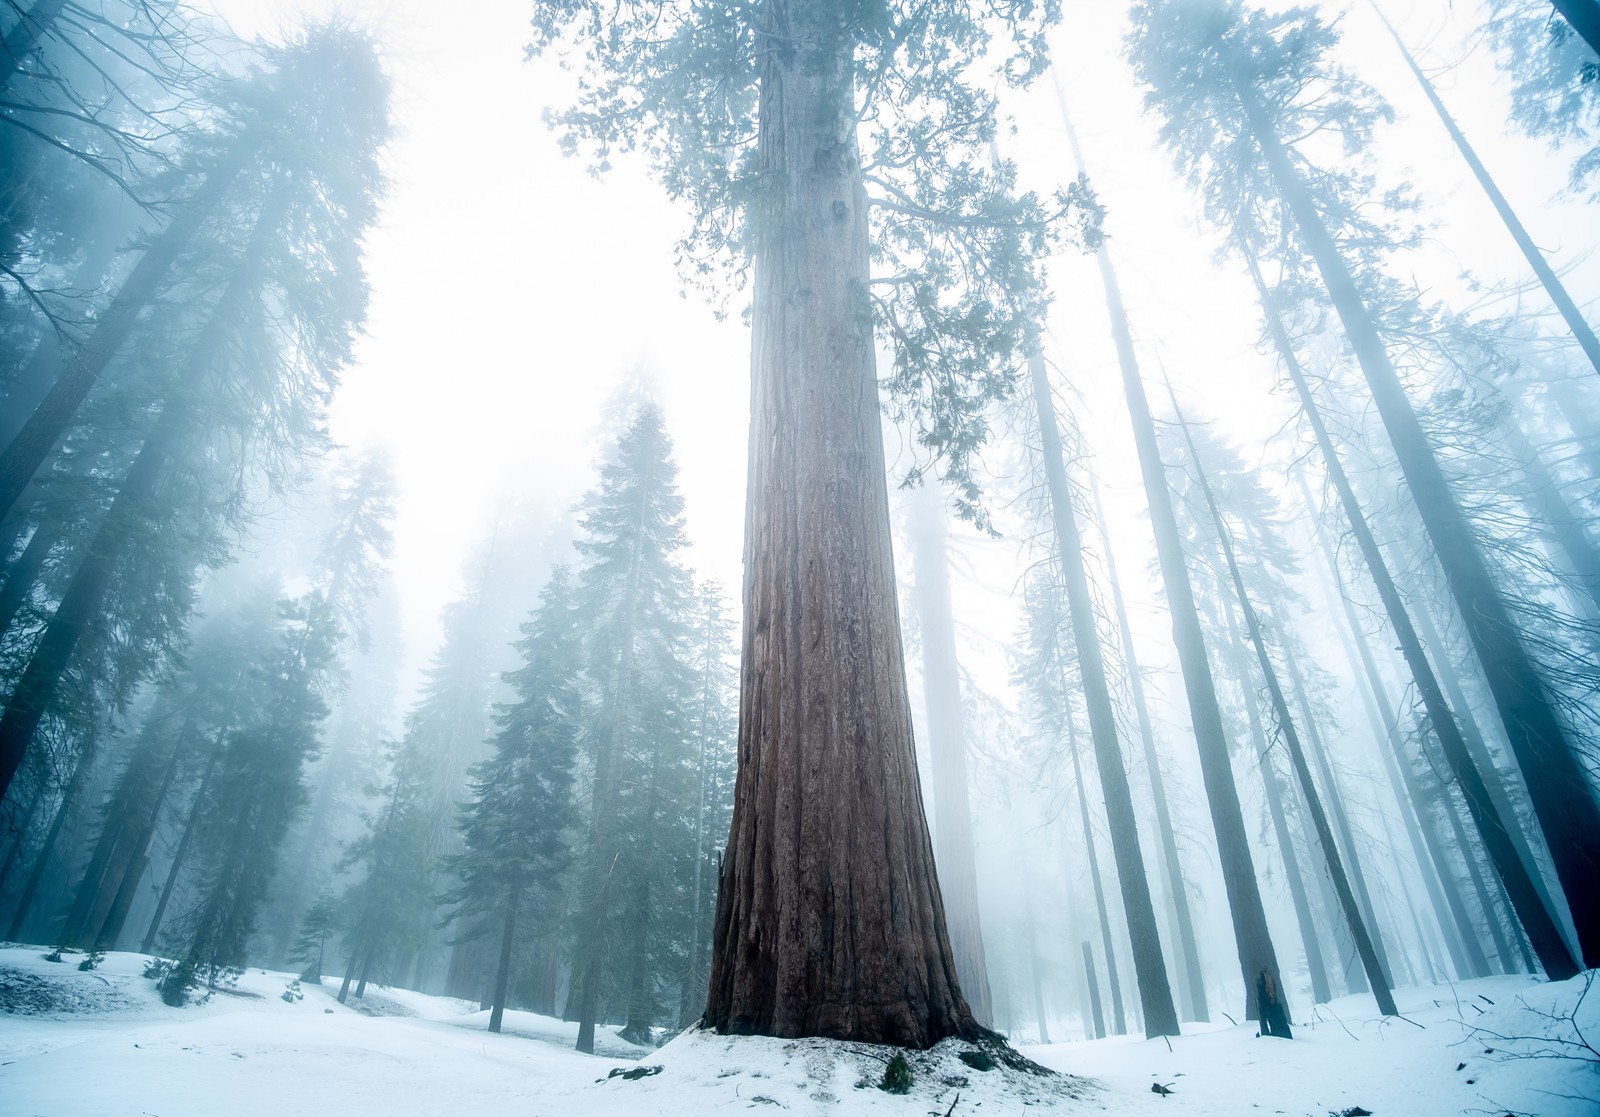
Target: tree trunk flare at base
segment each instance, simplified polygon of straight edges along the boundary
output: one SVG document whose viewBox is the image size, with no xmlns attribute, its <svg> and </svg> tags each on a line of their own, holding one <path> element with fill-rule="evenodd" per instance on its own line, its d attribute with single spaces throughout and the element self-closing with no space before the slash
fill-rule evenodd
<svg viewBox="0 0 1600 1117">
<path fill-rule="evenodd" d="M 763 6 L 757 182 L 752 388 L 738 771 L 732 824 L 720 881 L 706 1022 L 721 1033 L 828 1037 L 924 1048 L 953 1035 L 980 1031 L 959 988 L 922 805 L 904 677 L 868 295 L 867 201 L 854 134 L 854 88 L 850 37 L 830 7 L 775 2 Z"/>
</svg>

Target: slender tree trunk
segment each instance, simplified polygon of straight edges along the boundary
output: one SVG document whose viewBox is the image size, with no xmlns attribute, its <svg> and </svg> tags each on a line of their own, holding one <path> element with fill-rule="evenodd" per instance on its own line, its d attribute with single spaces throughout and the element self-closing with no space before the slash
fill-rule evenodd
<svg viewBox="0 0 1600 1117">
<path fill-rule="evenodd" d="M 1251 131 L 1323 281 L 1362 370 L 1412 496 L 1466 626 L 1523 773 L 1571 909 L 1585 965 L 1600 965 L 1600 809 L 1570 739 L 1561 725 L 1543 677 L 1522 642 L 1512 616 L 1411 405 L 1368 308 L 1308 189 L 1276 134 L 1273 123 L 1246 77 L 1234 76 L 1234 84 Z M 1526 925 L 1542 916 L 1548 927 L 1530 931 L 1548 975 L 1558 980 L 1577 972 L 1547 912 L 1533 912 L 1537 899 L 1525 882 L 1506 881 Z M 1502 877 L 1521 868 L 1509 847 L 1505 857 L 1495 856 Z"/>
<path fill-rule="evenodd" d="M 1417 64 L 1404 42 L 1374 2 L 1372 7 L 1389 31 L 1406 62 L 1459 152 L 1489 199 L 1503 223 L 1564 320 L 1596 372 L 1600 374 L 1600 342 L 1555 272 L 1521 222 L 1516 213 L 1444 105 L 1432 83 Z M 1570 0 L 1571 7 L 1581 5 L 1588 9 L 1590 19 L 1600 26 L 1600 8 L 1591 0 Z"/>
<path fill-rule="evenodd" d="M 6 577 L 0 589 L 0 639 L 7 635 L 37 582 L 49 556 L 60 538 L 59 527 L 53 523 L 39 523 L 22 552 L 6 569 Z"/>
<path fill-rule="evenodd" d="M 1382 1015 L 1398 1015 L 1388 977 L 1379 961 L 1370 933 L 1357 903 L 1276 672 L 1265 644 L 1257 612 L 1249 597 L 1237 565 L 1229 530 L 1221 514 L 1175 397 L 1172 401 L 1200 486 L 1216 528 L 1250 642 L 1254 647 L 1260 671 L 1266 685 L 1275 717 L 1324 856 L 1333 886 Z"/>
<path fill-rule="evenodd" d="M 170 900 L 188 854 L 198 819 L 203 808 L 212 778 L 224 751 L 223 741 L 218 740 L 215 744 L 187 816 L 179 842 L 174 852 L 157 906 L 140 947 L 140 953 L 150 954 L 153 950 Z"/>
<path fill-rule="evenodd" d="M 732 826 L 719 892 L 706 1023 L 723 1033 L 830 1037 L 921 1048 L 979 1029 L 958 985 L 919 787 L 899 634 L 868 288 L 867 201 L 854 134 L 856 110 L 850 35 L 830 6 L 776 0 L 761 7 L 760 114 L 756 177 L 764 185 L 751 220 L 755 240 L 750 481 L 747 510 L 739 761 Z"/>
<path fill-rule="evenodd" d="M 993 1022 L 978 900 L 959 667 L 949 576 L 948 542 L 944 508 L 937 488 L 926 484 L 908 497 L 915 600 L 920 621 L 925 701 L 932 767 L 935 861 L 958 978 L 976 1020 L 987 1027 Z"/>
<path fill-rule="evenodd" d="M 1333 484 L 1406 663 L 1410 671 L 1448 763 L 1460 784 L 1478 829 L 1546 971 L 1554 979 L 1576 973 L 1578 969 L 1518 852 L 1511 833 L 1517 824 L 1499 813 L 1482 773 L 1470 753 L 1462 731 L 1426 655 L 1411 618 L 1331 440 L 1285 328 L 1252 254 L 1246 251 L 1246 261 L 1258 290 L 1269 329 L 1321 451 L 1327 476 Z M 1394 392 L 1400 391 L 1397 377 L 1364 312 L 1347 271 L 1337 271 L 1343 278 L 1347 302 L 1353 297 L 1360 312 L 1351 311 L 1353 320 L 1367 322 L 1369 350 L 1376 346 L 1376 357 L 1388 370 Z M 1344 266 L 1321 224 L 1314 224 L 1334 265 Z M 1423 437 L 1402 394 L 1399 403 L 1411 420 L 1412 436 Z M 1542 684 L 1535 678 L 1527 698 L 1532 704 L 1543 695 Z M 1498 645 L 1520 651 L 1513 633 Z M 1444 483 L 1423 441 L 1438 486 Z M 1476 542 L 1469 537 L 1459 543 L 1476 555 Z M 1420 507 L 1424 494 L 1413 485 L 1413 495 Z M 1502 683 L 1516 674 L 1503 665 Z M 1454 501 L 1447 489 L 1433 498 Z M 1281 149 L 1275 147 L 1280 164 L 1287 161 Z M 1360 646 L 1359 626 L 1351 628 Z M 1480 560 L 1477 569 L 1487 577 Z M 1522 667 L 1532 668 L 1524 657 Z M 1375 693 L 1379 688 L 1373 673 Z"/>
<path fill-rule="evenodd" d="M 1264 972 L 1277 979 L 1278 966 L 1262 902 L 1229 755 L 1230 751 L 1188 573 L 1170 492 L 1117 278 L 1105 243 L 1096 253 L 1158 550 L 1158 556 L 1187 697 L 1232 920 L 1245 993 L 1247 1019 L 1255 1019 L 1257 978 Z M 1084 163 L 1062 103 L 1062 115 L 1077 164 Z"/>
<path fill-rule="evenodd" d="M 1368 927 L 1381 968 L 1393 978 L 1393 972 L 1385 947 L 1380 926 L 1360 858 L 1355 837 L 1349 822 L 1336 772 L 1329 758 L 1329 753 L 1311 708 L 1303 676 L 1294 655 L 1285 655 L 1284 660 L 1295 701 L 1305 726 L 1311 754 L 1320 777 L 1328 811 L 1331 816 L 1341 844 L 1352 885 Z"/>
<path fill-rule="evenodd" d="M 1127 1030 L 1111 927 L 1105 897 L 1085 782 L 1078 751 L 1075 719 L 1069 711 L 1067 718 L 1068 746 L 1077 793 L 1089 873 L 1094 895 L 1103 952 L 1105 957 L 1113 1011 L 1113 1034 L 1126 1034 Z"/>
<path fill-rule="evenodd" d="M 114 949 L 149 864 L 150 851 L 156 835 L 163 806 L 179 767 L 179 758 L 182 751 L 181 742 L 175 742 L 173 754 L 133 844 L 133 855 L 121 878 L 105 921 L 95 935 L 95 949 Z"/>
<path fill-rule="evenodd" d="M 355 970 L 357 966 L 358 956 L 357 952 L 353 949 L 350 954 L 337 998 L 338 1003 L 346 1005 Z"/>
<path fill-rule="evenodd" d="M 1084 940 L 1081 945 L 1085 980 L 1091 1007 L 1093 1032 L 1093 1039 L 1103 1039 L 1106 1035 L 1105 1023 L 1101 997 L 1092 946 L 1088 940 Z"/>
<path fill-rule="evenodd" d="M 1024 887 L 1025 919 L 1028 944 L 1030 973 L 1039 1044 L 1051 1043 L 1047 1024 L 1041 965 L 1038 949 L 1038 940 L 1035 910 L 1032 899 L 1033 890 L 1031 882 L 1027 880 L 1027 860 L 1022 860 L 1019 867 L 1024 874 Z"/>
<path fill-rule="evenodd" d="M 1501 972 L 1506 973 L 1514 972 L 1509 943 L 1500 925 L 1492 898 L 1477 860 L 1475 848 L 1466 832 L 1447 786 L 1440 785 L 1441 808 L 1463 862 L 1483 917 L 1483 925 L 1489 934 Z"/>
<path fill-rule="evenodd" d="M 53 859 L 56 844 L 65 821 L 76 810 L 83 787 L 94 764 L 97 749 L 98 735 L 91 732 L 84 744 L 45 838 L 30 874 L 19 897 L 11 922 L 6 933 L 6 938 L 13 941 L 17 940 L 32 906 L 39 887 Z"/>
<path fill-rule="evenodd" d="M 195 194 L 181 206 L 173 219 L 145 250 L 81 349 L 66 356 L 61 376 L 0 456 L 0 520 L 7 516 L 24 489 L 67 430 L 85 398 L 120 349 L 140 315 L 156 297 L 174 263 L 209 218 L 219 209 L 227 193 L 251 157 L 250 145 L 241 140 L 207 176 Z M 0 792 L 8 782 L 14 766 L 7 768 L 8 758 L 0 752 Z"/>
<path fill-rule="evenodd" d="M 40 39 L 50 31 L 66 4 L 66 0 L 38 0 L 26 11 L 18 10 L 16 19 L 0 46 L 0 91 L 5 90 L 22 65 L 36 51 Z"/>
<path fill-rule="evenodd" d="M 15 823 L 13 831 L 14 836 L 8 849 L 4 862 L 0 867 L 0 895 L 4 895 L 4 887 L 10 878 L 11 873 L 20 861 L 26 838 L 34 818 L 45 798 L 45 784 L 42 779 L 37 781 L 20 821 Z"/>
<path fill-rule="evenodd" d="M 1553 6 L 1567 21 L 1596 54 L 1600 56 L 1600 5 L 1593 0 L 1552 0 Z"/>
<path fill-rule="evenodd" d="M 488 1029 L 493 1034 L 501 1031 L 509 984 L 517 917 L 517 907 L 516 896 L 514 891 L 507 903 L 502 929 L 498 963 L 494 985 L 493 1004 Z"/>
<path fill-rule="evenodd" d="M 1208 1023 L 1209 1015 L 1204 980 L 1188 899 L 1185 876 L 1179 856 L 1140 667 L 1109 537 L 1097 479 L 1089 469 L 1090 484 L 1096 521 L 1100 526 L 1109 583 L 1118 625 L 1127 675 L 1149 778 L 1163 856 L 1158 861 L 1169 903 L 1173 935 L 1180 946 L 1180 983 L 1187 1019 Z"/>
<path fill-rule="evenodd" d="M 31 743 L 38 726 L 48 710 L 80 640 L 88 633 L 112 580 L 115 564 L 138 517 L 153 494 L 180 424 L 181 409 L 175 405 L 166 408 L 132 464 L 119 491 L 14 688 L 0 718 L 0 795 L 4 792 Z"/>
<path fill-rule="evenodd" d="M 1056 551 L 1066 589 L 1074 645 L 1106 811 L 1117 875 L 1130 937 L 1147 1037 L 1179 1034 L 1178 1021 L 1161 948 L 1116 721 L 1083 556 L 1084 546 L 1068 479 L 1058 424 L 1042 358 L 1036 351 L 1028 358 L 1056 541 Z M 1119 996 L 1115 1003 L 1118 1033 L 1125 1031 Z M 1113 963 L 1107 943 L 1108 967 Z"/>
<path fill-rule="evenodd" d="M 1241 689 L 1241 696 L 1264 786 L 1267 805 L 1285 870 L 1285 877 L 1306 957 L 1314 1003 L 1326 1003 L 1333 999 L 1327 967 L 1305 886 L 1305 877 L 1283 805 L 1286 797 L 1273 762 L 1258 708 L 1257 691 L 1248 666 L 1232 609 L 1224 599 L 1221 610 L 1225 621 L 1228 657 Z"/>
</svg>

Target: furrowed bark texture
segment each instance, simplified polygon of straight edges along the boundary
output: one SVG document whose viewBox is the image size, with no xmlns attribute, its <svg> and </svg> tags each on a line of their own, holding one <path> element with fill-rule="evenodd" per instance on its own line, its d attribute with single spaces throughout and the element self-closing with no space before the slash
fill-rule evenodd
<svg viewBox="0 0 1600 1117">
<path fill-rule="evenodd" d="M 739 760 L 733 819 L 718 899 L 706 1023 L 723 1033 L 832 1037 L 922 1048 L 978 1027 L 959 989 L 921 798 L 904 679 L 869 311 L 867 205 L 854 133 L 850 39 L 826 6 L 774 3 L 764 7 L 768 49 L 761 66 L 759 156 L 764 197 L 758 202 L 749 495 L 747 509 Z"/>
<path fill-rule="evenodd" d="M 911 538 L 917 609 L 920 620 L 924 683 L 934 799 L 936 864 L 946 903 L 948 926 L 958 975 L 976 1019 L 986 1027 L 993 1024 L 978 901 L 959 672 L 948 567 L 949 563 L 945 514 L 938 490 L 926 485 L 911 497 Z"/>
</svg>

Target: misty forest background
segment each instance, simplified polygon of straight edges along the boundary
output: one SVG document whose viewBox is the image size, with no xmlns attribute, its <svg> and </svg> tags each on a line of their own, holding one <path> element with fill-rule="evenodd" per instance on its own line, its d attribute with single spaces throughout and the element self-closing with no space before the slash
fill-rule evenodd
<svg viewBox="0 0 1600 1117">
<path fill-rule="evenodd" d="M 1566 977 L 1600 963 L 1600 347 L 1588 322 L 1600 165 L 1600 4 L 1503 0 L 1453 6 L 1454 39 L 1391 40 L 1371 6 L 1142 0 L 1115 20 L 1068 5 L 1055 37 L 1118 61 L 1108 72 L 1141 106 L 1189 235 L 1180 247 L 1138 239 L 1143 206 L 1118 199 L 1115 151 L 1080 150 L 1070 113 L 1094 95 L 1033 57 L 1029 101 L 987 60 L 1022 126 L 988 128 L 986 94 L 873 135 L 874 315 L 881 342 L 895 555 L 922 785 L 960 986 L 978 1019 L 1022 1041 L 1176 1029 L 1179 1022 L 1250 1016 L 1287 1031 L 1289 1008 L 1393 987 L 1506 972 Z M 360 358 L 397 115 L 380 36 L 338 17 L 248 42 L 215 16 L 169 0 L 7 0 L 0 21 L 0 938 L 93 951 L 141 950 L 171 1004 L 202 996 L 249 965 L 335 978 L 353 1004 L 376 982 L 483 1002 L 577 1020 L 584 1051 L 602 1023 L 655 1043 L 705 1013 L 719 870 L 733 811 L 740 699 L 739 569 L 729 554 L 707 560 L 679 482 L 676 416 L 737 377 L 686 383 L 650 368 L 550 367 L 539 359 L 540 313 L 459 323 L 461 331 L 525 331 L 506 376 L 552 385 L 539 419 L 586 434 L 560 475 L 482 476 L 492 514 L 453 550 L 455 598 L 420 630 L 438 641 L 424 657 L 395 572 L 395 526 L 408 498 L 391 453 L 334 439 L 340 379 Z M 679 193 L 698 207 L 679 270 L 741 339 L 745 270 L 706 261 L 740 230 L 716 225 L 705 197 L 739 191 L 738 162 L 710 154 Z M 1165 334 L 1160 313 L 1209 282 L 1234 295 L 1251 332 Z M 655 158 L 644 122 L 588 127 L 567 117 L 560 133 L 595 161 Z M 1450 199 L 1432 198 L 1395 169 L 1396 129 L 1463 176 Z M 566 414 L 555 381 L 603 382 L 605 406 Z M 557 14 L 522 32 L 548 68 L 567 29 Z M 1437 215 L 1466 205 L 1478 234 L 1465 242 L 1439 234 Z M 1494 60 L 1474 93 L 1445 65 L 1464 53 Z M 1000 318 L 1025 342 L 997 354 L 983 339 Z M 440 251 L 430 282 L 471 286 Z M 899 171 L 932 160 L 940 175 L 908 184 Z M 556 147 L 535 127 L 499 142 Z M 1449 115 L 1452 95 L 1498 112 Z M 738 495 L 705 518 L 739 523 Z M 1048 291 L 1022 274 L 1049 259 Z"/>
</svg>

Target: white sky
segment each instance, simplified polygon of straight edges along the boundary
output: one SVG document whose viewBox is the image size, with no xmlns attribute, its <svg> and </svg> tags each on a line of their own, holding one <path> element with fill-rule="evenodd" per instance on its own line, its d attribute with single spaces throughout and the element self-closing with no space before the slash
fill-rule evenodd
<svg viewBox="0 0 1600 1117">
<path fill-rule="evenodd" d="M 372 20 L 397 86 L 398 137 L 387 157 L 393 186 L 367 259 L 374 288 L 369 329 L 334 407 L 334 434 L 350 446 L 387 445 L 393 452 L 401 492 L 395 561 L 412 668 L 427 660 L 438 638 L 437 611 L 459 591 L 461 564 L 484 532 L 502 494 L 534 494 L 565 507 L 591 485 L 601 407 L 623 374 L 642 368 L 654 378 L 676 441 L 696 568 L 738 593 L 748 404 L 748 335 L 737 322 L 719 323 L 698 296 L 681 297 L 672 246 L 685 221 L 637 166 L 625 164 L 601 183 L 558 153 L 540 113 L 564 102 L 568 78 L 548 60 L 522 61 L 531 0 L 343 0 L 210 0 L 239 33 L 273 38 L 303 15 L 338 10 Z M 1183 394 L 1227 421 L 1250 455 L 1283 423 L 1285 401 L 1268 395 L 1272 366 L 1253 351 L 1258 323 L 1245 277 L 1216 267 L 1192 194 L 1175 182 L 1120 55 L 1124 4 L 1074 2 L 1056 38 L 1057 66 L 1102 198 L 1131 313 L 1151 372 L 1159 354 Z M 1390 183 L 1412 180 L 1443 225 L 1415 266 L 1424 285 L 1448 294 L 1466 267 L 1486 281 L 1523 277 L 1524 267 L 1370 13 L 1360 7 L 1349 20 L 1346 60 L 1393 101 L 1402 118 L 1383 146 Z M 1600 271 L 1582 256 L 1600 231 L 1590 207 L 1558 199 L 1566 166 L 1536 142 L 1508 133 L 1505 85 L 1481 47 L 1458 70 L 1437 79 L 1441 93 L 1538 240 L 1561 265 L 1577 265 L 1569 285 L 1586 306 L 1600 290 Z M 1133 462 L 1098 283 L 1087 260 L 1068 256 L 1052 268 L 1060 297 L 1051 324 L 1057 359 L 1083 397 L 1082 417 L 1101 464 L 1124 577 L 1135 582 L 1148 563 L 1139 476 Z M 1428 68 L 1460 58 L 1479 15 L 1473 2 L 1387 0 L 1385 7 Z M 1048 81 L 1014 105 L 1020 133 L 1007 147 L 1032 182 L 1047 187 L 1073 174 Z M 1016 620 L 993 590 L 1009 590 L 1016 576 L 1015 543 L 975 542 L 991 604 L 965 618 L 989 648 L 1009 642 Z M 1001 683 L 1007 668 L 997 656 L 979 674 Z M 1129 594 L 1149 612 L 1150 591 L 1135 587 Z"/>
</svg>

